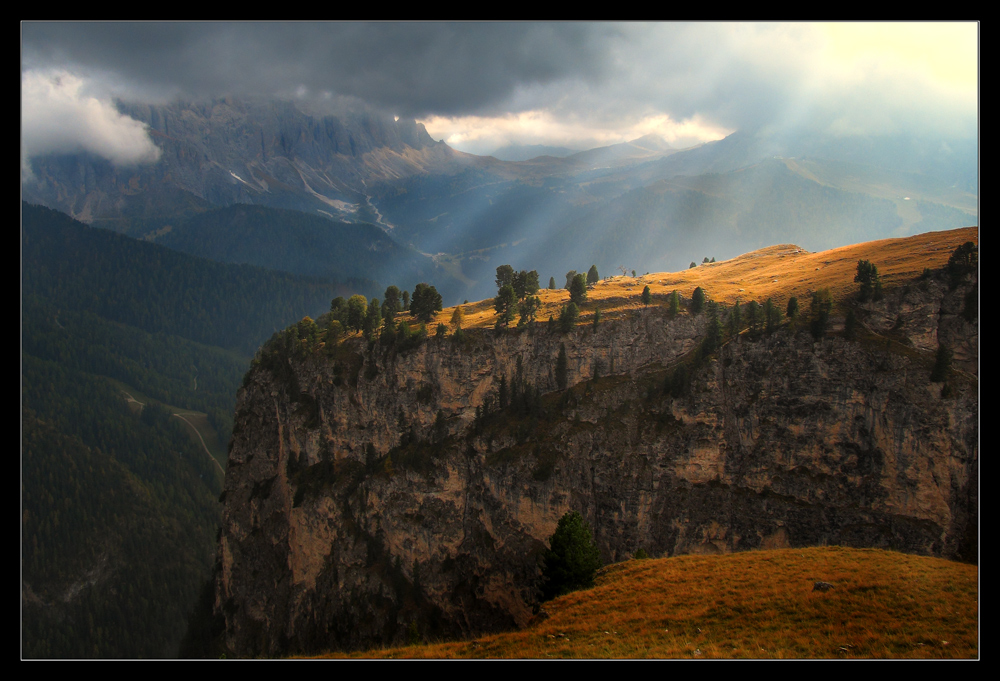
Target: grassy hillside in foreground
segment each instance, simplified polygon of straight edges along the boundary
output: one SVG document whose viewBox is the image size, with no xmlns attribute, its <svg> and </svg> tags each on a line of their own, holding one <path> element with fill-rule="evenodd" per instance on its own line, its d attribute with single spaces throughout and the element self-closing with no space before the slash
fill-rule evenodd
<svg viewBox="0 0 1000 681">
<path fill-rule="evenodd" d="M 978 658 L 978 570 L 976 566 L 881 550 L 820 547 L 630 561 L 605 567 L 591 589 L 575 592 L 543 604 L 550 617 L 536 620 L 523 630 L 464 641 L 375 650 L 350 655 L 371 658 L 822 658 Z M 827 592 L 812 590 L 817 580 L 834 584 Z M 344 657 L 348 654 L 332 654 L 324 657 Z"/>
</svg>

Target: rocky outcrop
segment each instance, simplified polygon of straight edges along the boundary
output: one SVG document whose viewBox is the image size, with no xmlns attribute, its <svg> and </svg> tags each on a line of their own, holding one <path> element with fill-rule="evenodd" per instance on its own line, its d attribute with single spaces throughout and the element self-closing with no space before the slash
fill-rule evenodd
<svg viewBox="0 0 1000 681">
<path fill-rule="evenodd" d="M 165 214 L 174 221 L 207 207 L 246 203 L 324 213 L 337 217 L 351 217 L 367 202 L 367 184 L 433 170 L 464 167 L 464 155 L 430 138 L 422 124 L 368 111 L 324 115 L 307 113 L 291 102 L 243 100 L 227 97 L 208 101 L 154 105 L 119 103 L 120 112 L 146 125 L 151 140 L 163 152 L 155 164 L 120 167 L 88 154 L 40 157 L 33 160 L 33 181 L 24 184 L 24 199 L 63 211 L 82 221 L 119 229 L 121 223 L 141 217 L 149 224 L 158 224 Z"/>
<path fill-rule="evenodd" d="M 815 343 L 809 333 L 783 330 L 766 337 L 733 339 L 691 372 L 692 381 L 678 398 L 664 390 L 680 362 L 691 362 L 705 329 L 705 315 L 671 318 L 660 308 L 564 335 L 546 328 L 501 334 L 468 332 L 465 343 L 433 338 L 406 352 L 350 345 L 298 359 L 277 354 L 251 371 L 240 393 L 226 480 L 224 521 L 219 544 L 215 609 L 226 619 L 225 645 L 237 655 L 270 655 L 402 641 L 413 626 L 424 635 L 467 634 L 526 624 L 538 604 L 539 557 L 562 514 L 576 509 L 590 522 L 605 561 L 623 560 L 641 548 L 650 554 L 717 553 L 763 548 L 832 544 L 879 547 L 974 560 L 977 551 L 978 401 L 976 377 L 956 371 L 947 400 L 929 379 L 933 352 L 831 336 Z M 477 418 L 477 410 L 501 387 L 510 395 L 530 395 L 504 411 Z M 554 368 L 564 345 L 569 389 L 559 391 Z M 938 329 L 954 322 L 939 303 Z"/>
</svg>

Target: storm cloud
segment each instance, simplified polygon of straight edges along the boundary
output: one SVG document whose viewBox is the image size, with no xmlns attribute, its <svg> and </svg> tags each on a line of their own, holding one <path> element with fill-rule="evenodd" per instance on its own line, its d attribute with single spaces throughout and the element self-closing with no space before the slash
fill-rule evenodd
<svg viewBox="0 0 1000 681">
<path fill-rule="evenodd" d="M 27 67 L 76 65 L 118 73 L 126 79 L 164 91 L 196 97 L 229 94 L 269 95 L 292 92 L 301 85 L 311 91 L 353 96 L 405 116 L 448 115 L 485 112 L 502 105 L 518 87 L 577 79 L 598 82 L 608 73 L 607 46 L 625 38 L 621 28 L 601 24 L 331 23 L 147 24 L 63 24 L 24 24 L 24 62 Z"/>
<path fill-rule="evenodd" d="M 431 134 L 486 146 L 502 138 L 513 142 L 569 144 L 575 139 L 618 141 L 642 131 L 658 131 L 666 137 L 713 138 L 736 129 L 765 126 L 810 128 L 841 135 L 914 133 L 969 137 L 978 134 L 978 28 L 975 24 L 871 25 L 880 33 L 861 44 L 869 25 L 764 24 L 691 23 L 529 23 L 22 23 L 22 72 L 62 69 L 117 96 L 135 99 L 218 96 L 224 94 L 294 97 L 315 102 L 356 99 L 392 114 L 437 122 Z M 958 52 L 963 59 L 959 79 L 931 67 Z M 924 39 L 923 51 L 910 49 Z"/>
</svg>

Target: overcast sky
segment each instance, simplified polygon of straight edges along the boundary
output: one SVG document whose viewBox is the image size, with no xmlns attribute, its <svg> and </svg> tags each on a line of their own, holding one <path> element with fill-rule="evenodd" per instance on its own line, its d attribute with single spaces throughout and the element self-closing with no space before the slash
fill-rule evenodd
<svg viewBox="0 0 1000 681">
<path fill-rule="evenodd" d="M 583 149 L 657 133 L 678 147 L 714 139 L 748 126 L 802 127 L 842 135 L 899 133 L 950 138 L 978 135 L 978 25 L 974 23 L 843 24 L 649 23 L 54 23 L 22 22 L 22 157 L 84 149 L 123 164 L 154 161 L 159 155 L 140 124 L 117 113 L 112 98 L 156 102 L 230 95 L 277 96 L 314 102 L 361 102 L 391 114 L 423 121 L 431 135 L 463 151 L 486 153 L 507 143 L 563 145 Z"/>
</svg>

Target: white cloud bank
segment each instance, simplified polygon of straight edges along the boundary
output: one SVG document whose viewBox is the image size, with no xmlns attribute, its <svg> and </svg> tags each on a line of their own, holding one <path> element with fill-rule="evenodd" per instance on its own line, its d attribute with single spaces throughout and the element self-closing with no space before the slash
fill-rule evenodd
<svg viewBox="0 0 1000 681">
<path fill-rule="evenodd" d="M 420 121 L 434 139 L 442 139 L 455 149 L 478 154 L 489 154 L 495 149 L 511 143 L 527 144 L 563 145 L 571 148 L 586 149 L 626 142 L 648 134 L 656 134 L 677 148 L 720 139 L 734 131 L 709 124 L 696 115 L 684 121 L 674 121 L 667 115 L 648 116 L 632 121 L 614 121 L 605 126 L 584 118 L 557 118 L 547 111 L 533 110 L 502 116 L 487 117 L 479 116 L 445 117 L 435 116 Z"/>
<path fill-rule="evenodd" d="M 144 124 L 118 112 L 113 103 L 87 94 L 84 80 L 66 71 L 30 71 L 23 72 L 21 85 L 22 125 L 21 168 L 23 179 L 31 178 L 30 158 L 51 154 L 89 152 L 104 158 L 119 166 L 156 162 L 162 152 L 150 139 Z"/>
</svg>

